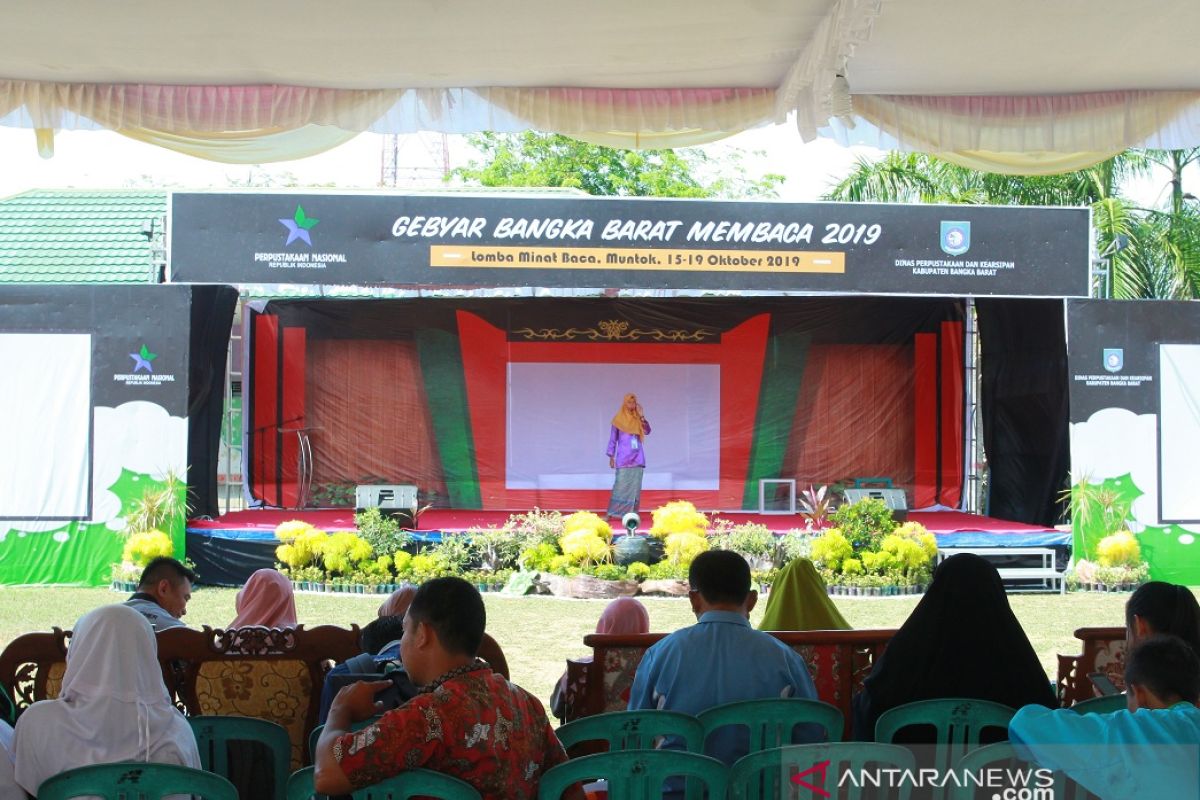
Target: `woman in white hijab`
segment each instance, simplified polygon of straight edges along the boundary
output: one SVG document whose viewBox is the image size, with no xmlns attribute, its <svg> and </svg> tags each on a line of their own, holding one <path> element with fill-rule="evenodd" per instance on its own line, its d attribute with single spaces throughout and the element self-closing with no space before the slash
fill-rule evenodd
<svg viewBox="0 0 1200 800">
<path fill-rule="evenodd" d="M 13 729 L 5 721 L 0 721 L 0 800 L 26 800 L 27 795 L 15 782 L 12 758 L 12 745 Z"/>
<path fill-rule="evenodd" d="M 35 796 L 44 780 L 70 769 L 93 764 L 133 761 L 181 765 L 199 769 L 201 765 L 196 740 L 185 718 L 170 702 L 158 663 L 156 638 L 147 619 L 136 611 L 123 605 L 106 605 L 83 616 L 75 626 L 66 657 L 66 668 L 59 699 L 35 702 L 18 718 L 14 742 L 16 783 Z"/>
</svg>

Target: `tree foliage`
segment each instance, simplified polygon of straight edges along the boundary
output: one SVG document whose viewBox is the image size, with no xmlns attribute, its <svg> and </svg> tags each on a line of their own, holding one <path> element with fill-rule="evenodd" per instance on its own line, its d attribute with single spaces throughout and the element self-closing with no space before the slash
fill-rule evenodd
<svg viewBox="0 0 1200 800">
<path fill-rule="evenodd" d="M 1047 176 L 1015 176 L 981 172 L 962 167 L 926 154 L 891 153 L 876 163 L 860 159 L 854 170 L 825 194 L 826 199 L 845 201 L 904 202 L 971 204 L 1091 206 L 1098 253 L 1110 253 L 1112 268 L 1111 295 L 1120 298 L 1190 299 L 1200 297 L 1200 213 L 1182 187 L 1183 168 L 1200 160 L 1200 149 L 1178 151 L 1132 150 L 1082 170 Z M 1149 174 L 1156 165 L 1170 172 L 1170 194 L 1164 208 L 1152 209 L 1139 208 L 1120 193 L 1128 180 Z"/>
<path fill-rule="evenodd" d="M 482 156 L 451 172 L 450 179 L 490 187 L 531 187 L 572 188 L 597 196 L 643 196 L 693 198 L 771 198 L 784 179 L 782 175 L 768 174 L 756 178 L 749 177 L 737 152 L 721 162 L 696 149 L 640 151 L 618 149 L 591 144 L 557 134 L 524 132 L 519 134 L 484 133 L 468 136 L 468 141 Z"/>
</svg>

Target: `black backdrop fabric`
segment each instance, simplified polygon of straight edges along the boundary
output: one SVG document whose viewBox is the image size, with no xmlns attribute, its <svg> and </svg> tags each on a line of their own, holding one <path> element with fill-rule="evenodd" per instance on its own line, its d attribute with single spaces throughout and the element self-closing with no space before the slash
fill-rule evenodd
<svg viewBox="0 0 1200 800">
<path fill-rule="evenodd" d="M 1032 524 L 1053 525 L 1061 515 L 1057 495 L 1067 483 L 1069 472 L 1069 400 L 1064 308 L 1062 300 L 1018 299 L 978 299 L 977 304 L 981 350 L 981 406 L 984 444 L 990 469 L 988 516 Z"/>
<path fill-rule="evenodd" d="M 238 292 L 230 286 L 194 286 L 192 292 L 190 339 L 188 418 L 188 483 L 190 490 L 189 502 L 192 516 L 218 516 L 217 465 L 222 422 L 227 353 Z"/>
</svg>

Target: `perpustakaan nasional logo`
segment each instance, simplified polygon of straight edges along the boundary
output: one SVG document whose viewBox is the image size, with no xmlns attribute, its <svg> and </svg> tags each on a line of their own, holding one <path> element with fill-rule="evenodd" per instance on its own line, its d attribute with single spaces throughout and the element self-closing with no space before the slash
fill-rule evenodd
<svg viewBox="0 0 1200 800">
<path fill-rule="evenodd" d="M 282 218 L 278 220 L 288 231 L 284 247 L 289 246 L 296 240 L 301 240 L 312 248 L 311 231 L 320 221 L 307 216 L 302 206 L 298 204 L 292 218 Z"/>
<path fill-rule="evenodd" d="M 143 342 L 138 350 L 127 355 L 134 361 L 131 373 L 119 374 L 114 374 L 113 378 L 114 382 L 123 383 L 127 386 L 159 386 L 165 383 L 172 383 L 176 380 L 174 374 L 155 373 L 153 363 L 158 358 L 158 354 L 151 352 L 147 345 Z"/>
<path fill-rule="evenodd" d="M 279 252 L 254 252 L 253 261 L 257 263 L 264 263 L 269 269 L 325 269 L 332 264 L 347 264 L 346 253 L 313 253 L 294 249 L 293 244 L 299 241 L 313 248 L 312 232 L 321 220 L 308 215 L 302 205 L 297 204 L 292 217 L 279 218 L 278 222 L 285 227 L 287 232 L 283 246 L 290 249 Z"/>
</svg>

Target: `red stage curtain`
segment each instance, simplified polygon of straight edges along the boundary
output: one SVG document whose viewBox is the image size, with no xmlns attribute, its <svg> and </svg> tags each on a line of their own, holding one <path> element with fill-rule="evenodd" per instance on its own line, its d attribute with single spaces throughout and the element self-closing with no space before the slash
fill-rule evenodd
<svg viewBox="0 0 1200 800">
<path fill-rule="evenodd" d="M 859 477 L 891 477 L 896 487 L 911 491 L 914 478 L 914 433 L 912 407 L 914 402 L 913 353 L 912 345 L 813 345 L 809 351 L 785 464 L 792 465 L 798 489 Z"/>
<path fill-rule="evenodd" d="M 307 381 L 308 423 L 317 430 L 312 434 L 314 457 L 314 490 L 319 490 L 323 484 L 412 483 L 421 488 L 423 497 L 445 493 L 415 342 L 391 340 L 309 340 Z"/>
</svg>

